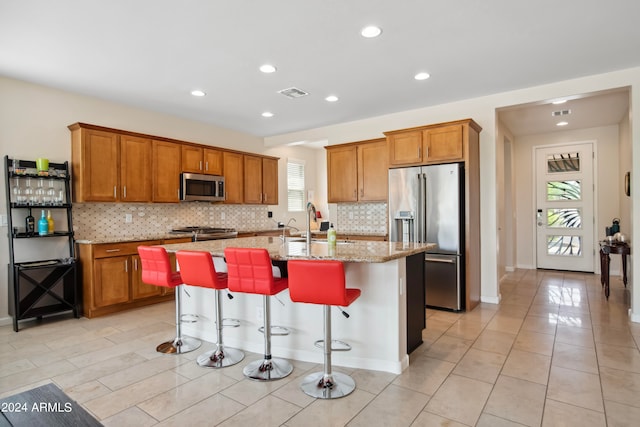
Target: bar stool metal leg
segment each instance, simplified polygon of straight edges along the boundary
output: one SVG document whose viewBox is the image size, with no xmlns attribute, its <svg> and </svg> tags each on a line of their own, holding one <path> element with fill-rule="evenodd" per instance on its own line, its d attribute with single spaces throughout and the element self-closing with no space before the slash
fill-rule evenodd
<svg viewBox="0 0 640 427">
<path fill-rule="evenodd" d="M 182 336 L 181 329 L 181 297 L 182 285 L 180 285 L 175 287 L 176 313 L 176 338 L 172 341 L 165 342 L 157 346 L 156 351 L 165 354 L 183 354 L 195 350 L 200 347 L 202 341 L 186 336 Z"/>
<path fill-rule="evenodd" d="M 331 321 L 331 306 L 325 304 L 324 309 L 324 371 L 311 374 L 304 378 L 301 385 L 302 390 L 308 395 L 314 397 L 324 399 L 332 399 L 342 397 L 351 393 L 355 388 L 355 382 L 350 376 L 340 373 L 332 373 L 332 361 L 331 356 L 332 352 Z"/>
<path fill-rule="evenodd" d="M 243 370 L 244 375 L 250 379 L 261 381 L 267 381 L 280 379 L 289 375 L 293 369 L 291 363 L 284 359 L 276 358 L 272 358 L 271 351 L 271 327 L 270 300 L 268 295 L 263 295 L 264 327 L 264 334 L 265 344 L 264 359 L 252 362 L 246 366 Z"/>
<path fill-rule="evenodd" d="M 199 356 L 197 360 L 198 365 L 205 367 L 217 368 L 221 368 L 233 365 L 239 363 L 244 357 L 244 353 L 238 349 L 232 348 L 225 348 L 223 342 L 222 327 L 223 329 L 222 302 L 220 296 L 222 291 L 218 289 L 215 293 L 216 319 L 217 343 L 216 348 Z"/>
</svg>

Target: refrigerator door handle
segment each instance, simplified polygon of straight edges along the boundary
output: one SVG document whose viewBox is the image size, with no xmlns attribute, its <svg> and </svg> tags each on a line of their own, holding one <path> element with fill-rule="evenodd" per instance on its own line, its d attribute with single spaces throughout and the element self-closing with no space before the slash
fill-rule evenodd
<svg viewBox="0 0 640 427">
<path fill-rule="evenodd" d="M 419 219 L 421 229 L 419 238 L 421 243 L 426 243 L 427 237 L 427 200 L 427 173 L 421 173 L 420 184 L 421 182 L 420 194 L 421 200 L 420 205 L 421 213 Z"/>
<path fill-rule="evenodd" d="M 423 176 L 422 172 L 417 174 L 418 182 L 417 213 L 417 217 L 415 220 L 415 225 L 416 231 L 414 240 L 419 243 L 423 243 L 424 225 L 424 205 L 425 201 L 424 197 L 423 180 Z"/>
</svg>

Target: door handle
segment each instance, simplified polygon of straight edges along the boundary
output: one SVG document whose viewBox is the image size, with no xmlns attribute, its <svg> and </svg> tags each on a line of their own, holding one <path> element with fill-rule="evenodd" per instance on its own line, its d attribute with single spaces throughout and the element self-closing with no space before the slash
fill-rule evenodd
<svg viewBox="0 0 640 427">
<path fill-rule="evenodd" d="M 432 258 L 425 258 L 425 262 L 433 262 L 440 263 L 455 264 L 456 262 L 456 261 L 452 259 L 448 259 Z"/>
</svg>

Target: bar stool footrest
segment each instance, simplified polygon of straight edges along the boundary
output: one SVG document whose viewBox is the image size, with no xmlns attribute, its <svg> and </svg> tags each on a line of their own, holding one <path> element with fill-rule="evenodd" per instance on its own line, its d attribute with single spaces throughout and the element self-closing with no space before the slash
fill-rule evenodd
<svg viewBox="0 0 640 427">
<path fill-rule="evenodd" d="M 353 348 L 349 344 L 343 341 L 339 340 L 332 340 L 331 343 L 331 351 L 349 351 Z M 324 349 L 324 340 L 318 340 L 314 342 L 315 346 L 321 349 Z M 334 348 L 334 345 L 338 345 L 336 346 Z"/>
<path fill-rule="evenodd" d="M 222 326 L 223 328 L 228 327 L 235 328 L 240 326 L 240 321 L 239 319 L 229 318 L 223 318 L 222 321 Z"/>
<path fill-rule="evenodd" d="M 272 325 L 271 328 L 271 335 L 274 336 L 284 336 L 289 335 L 290 332 L 288 328 L 280 326 Z M 264 326 L 262 326 L 258 328 L 259 332 L 264 334 Z"/>
<path fill-rule="evenodd" d="M 199 317 L 197 314 L 192 314 L 186 313 L 188 314 L 181 314 L 180 319 L 181 322 L 184 323 L 195 323 L 198 321 Z"/>
</svg>

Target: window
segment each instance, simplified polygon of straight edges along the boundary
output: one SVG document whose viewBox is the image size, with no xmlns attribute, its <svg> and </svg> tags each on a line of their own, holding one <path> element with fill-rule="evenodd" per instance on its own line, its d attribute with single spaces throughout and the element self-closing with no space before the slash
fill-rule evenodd
<svg viewBox="0 0 640 427">
<path fill-rule="evenodd" d="M 288 200 L 288 212 L 303 212 L 305 208 L 305 164 L 303 160 L 288 159 L 287 164 L 287 178 Z"/>
</svg>

